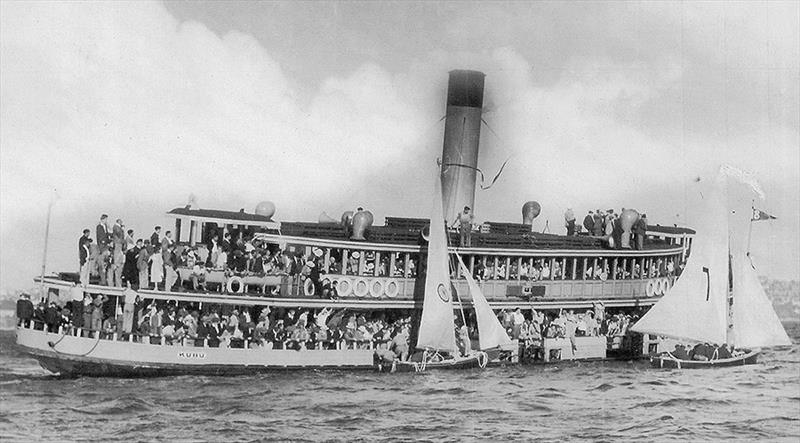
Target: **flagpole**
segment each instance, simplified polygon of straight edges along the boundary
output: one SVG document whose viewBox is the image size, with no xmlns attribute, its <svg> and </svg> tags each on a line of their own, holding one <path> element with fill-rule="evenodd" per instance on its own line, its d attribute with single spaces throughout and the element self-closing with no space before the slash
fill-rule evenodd
<svg viewBox="0 0 800 443">
<path fill-rule="evenodd" d="M 46 295 L 44 292 L 44 278 L 46 270 L 47 255 L 49 236 L 50 225 L 51 215 L 51 211 L 55 200 L 52 194 L 48 206 L 46 224 L 44 244 L 43 258 L 41 270 L 40 281 L 40 297 L 44 299 Z"/>
<path fill-rule="evenodd" d="M 747 245 L 746 255 L 749 257 L 750 256 L 751 238 L 753 222 L 753 216 L 755 212 L 754 201 L 753 199 L 751 206 L 751 218 L 749 222 L 748 236 Z"/>
</svg>

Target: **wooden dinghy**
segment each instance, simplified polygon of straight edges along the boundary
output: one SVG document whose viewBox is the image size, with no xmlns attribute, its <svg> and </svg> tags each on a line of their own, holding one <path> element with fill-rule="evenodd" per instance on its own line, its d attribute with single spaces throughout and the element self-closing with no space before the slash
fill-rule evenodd
<svg viewBox="0 0 800 443">
<path fill-rule="evenodd" d="M 651 356 L 650 361 L 653 368 L 699 369 L 707 368 L 726 367 L 756 364 L 760 351 L 756 350 L 752 351 L 746 351 L 744 354 L 724 359 L 718 359 L 702 361 L 703 360 L 687 360 L 679 359 L 668 352 L 660 354 L 656 356 Z"/>
</svg>

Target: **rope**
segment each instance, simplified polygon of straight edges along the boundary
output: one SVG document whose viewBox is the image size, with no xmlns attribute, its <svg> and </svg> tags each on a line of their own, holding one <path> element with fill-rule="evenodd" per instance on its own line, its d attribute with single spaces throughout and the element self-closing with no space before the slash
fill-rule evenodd
<svg viewBox="0 0 800 443">
<path fill-rule="evenodd" d="M 444 163 L 442 167 L 451 167 L 449 166 L 461 167 L 474 170 L 480 175 L 480 190 L 487 190 L 491 188 L 496 182 L 502 173 L 506 165 L 510 161 L 511 157 L 509 156 L 503 163 L 500 168 L 498 172 L 491 181 L 488 186 L 484 184 L 486 180 L 484 173 L 481 169 L 473 166 L 460 163 Z"/>
<path fill-rule="evenodd" d="M 96 331 L 97 333 L 95 338 L 95 342 L 91 348 L 86 352 L 82 354 L 76 354 L 64 353 L 57 350 L 56 347 L 68 334 L 67 332 L 64 332 L 60 338 L 54 343 L 52 342 L 48 342 L 48 346 L 50 346 L 57 354 L 68 355 L 83 357 L 87 356 L 96 349 L 101 339 L 100 336 L 100 331 Z"/>
</svg>

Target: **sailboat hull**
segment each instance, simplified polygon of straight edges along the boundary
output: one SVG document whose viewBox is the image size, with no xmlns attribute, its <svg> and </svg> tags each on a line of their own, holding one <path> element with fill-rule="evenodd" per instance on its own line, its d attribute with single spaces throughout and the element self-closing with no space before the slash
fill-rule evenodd
<svg viewBox="0 0 800 443">
<path fill-rule="evenodd" d="M 756 364 L 760 351 L 749 351 L 742 355 L 726 359 L 720 359 L 707 361 L 687 360 L 678 359 L 668 353 L 650 357 L 651 366 L 655 368 L 697 369 L 739 366 L 752 364 Z"/>
<path fill-rule="evenodd" d="M 434 362 L 422 362 L 402 361 L 396 360 L 390 364 L 380 366 L 379 369 L 385 372 L 422 372 L 432 370 L 459 370 L 477 368 L 483 368 L 487 365 L 489 358 L 485 352 L 480 352 L 468 356 Z"/>
</svg>

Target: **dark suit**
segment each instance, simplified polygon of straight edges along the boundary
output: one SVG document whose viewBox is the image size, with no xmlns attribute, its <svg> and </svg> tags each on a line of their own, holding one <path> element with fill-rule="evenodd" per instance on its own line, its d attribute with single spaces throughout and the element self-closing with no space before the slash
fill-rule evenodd
<svg viewBox="0 0 800 443">
<path fill-rule="evenodd" d="M 34 307 L 32 303 L 29 299 L 21 298 L 17 302 L 16 312 L 18 319 L 20 325 L 27 326 L 33 318 L 34 312 Z"/>
<path fill-rule="evenodd" d="M 108 230 L 106 226 L 102 223 L 98 223 L 96 230 L 96 236 L 98 247 L 102 250 L 109 246 L 110 240 L 110 235 Z"/>
<path fill-rule="evenodd" d="M 592 216 L 593 215 L 589 214 L 584 218 L 583 222 L 583 226 L 591 235 L 594 224 L 594 221 Z"/>
<path fill-rule="evenodd" d="M 125 252 L 125 261 L 123 267 L 123 280 L 132 284 L 135 285 L 138 279 L 137 256 L 139 252 L 139 248 L 134 246 L 134 247 Z"/>
<path fill-rule="evenodd" d="M 89 241 L 89 237 L 83 235 L 79 239 L 78 244 L 79 262 L 80 266 L 84 265 L 88 257 L 88 251 L 82 246 Z"/>
<path fill-rule="evenodd" d="M 155 232 L 151 235 L 150 240 L 150 244 L 154 247 L 160 244 L 160 237 L 158 233 Z"/>
<path fill-rule="evenodd" d="M 117 224 L 115 224 L 112 229 L 112 240 L 115 245 L 125 245 L 125 235 L 123 227 Z"/>
</svg>

